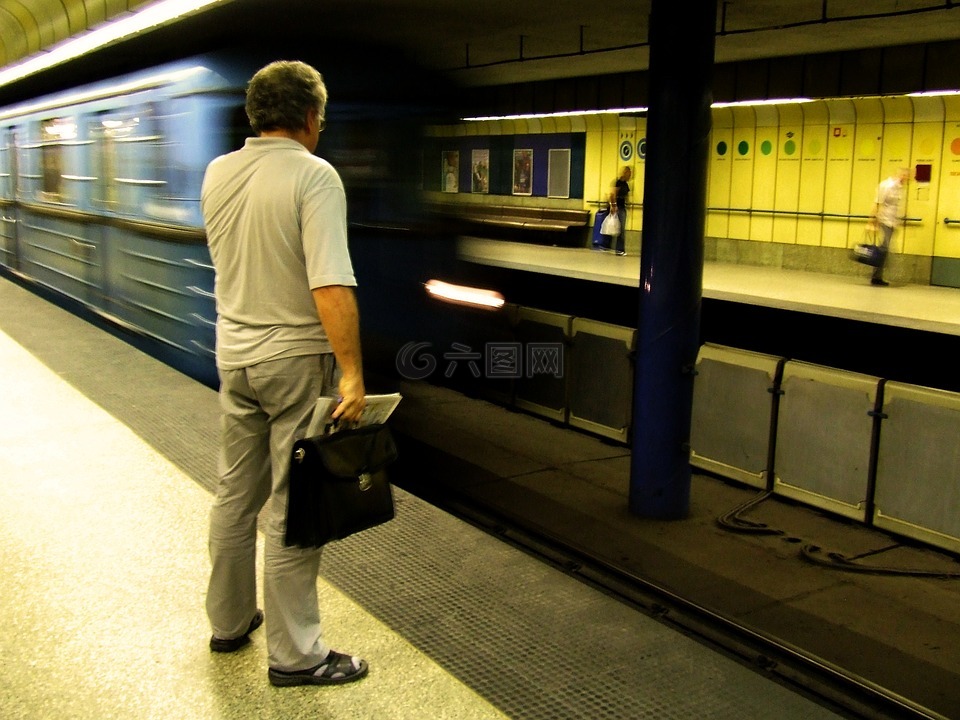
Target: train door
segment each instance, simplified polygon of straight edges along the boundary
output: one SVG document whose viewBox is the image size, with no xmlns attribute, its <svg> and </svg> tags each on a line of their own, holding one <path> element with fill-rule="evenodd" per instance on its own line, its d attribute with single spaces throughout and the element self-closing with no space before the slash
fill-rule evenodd
<svg viewBox="0 0 960 720">
<path fill-rule="evenodd" d="M 18 265 L 17 234 L 17 221 L 16 192 L 18 172 L 17 167 L 16 132 L 13 128 L 4 129 L 0 145 L 0 264 L 11 269 L 17 269 Z"/>
</svg>

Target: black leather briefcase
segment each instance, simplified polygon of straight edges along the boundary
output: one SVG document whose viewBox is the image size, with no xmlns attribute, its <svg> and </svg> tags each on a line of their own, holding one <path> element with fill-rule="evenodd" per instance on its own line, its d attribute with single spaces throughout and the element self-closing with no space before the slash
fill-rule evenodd
<svg viewBox="0 0 960 720">
<path fill-rule="evenodd" d="M 395 514 L 393 494 L 385 468 L 397 458 L 397 449 L 392 435 L 387 425 L 375 424 L 356 428 L 338 430 L 329 434 L 299 440 L 294 445 L 291 459 L 285 542 L 289 546 L 320 547 L 332 540 L 337 540 L 391 520 Z"/>
</svg>

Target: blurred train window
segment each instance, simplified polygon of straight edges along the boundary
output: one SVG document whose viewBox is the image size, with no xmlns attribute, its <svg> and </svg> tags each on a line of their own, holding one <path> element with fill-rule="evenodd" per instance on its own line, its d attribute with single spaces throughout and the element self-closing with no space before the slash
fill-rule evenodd
<svg viewBox="0 0 960 720">
<path fill-rule="evenodd" d="M 47 200 L 60 201 L 64 199 L 63 169 L 64 163 L 64 149 L 66 143 L 77 138 L 77 127 L 75 121 L 70 118 L 52 118 L 41 121 L 41 141 L 40 145 L 41 155 L 41 198 Z"/>
<path fill-rule="evenodd" d="M 19 126 L 13 130 L 16 140 L 12 148 L 14 153 L 13 166 L 16 175 L 14 179 L 14 189 L 17 198 L 32 198 L 36 183 L 35 178 L 39 177 L 30 173 L 31 162 L 33 158 L 32 145 L 29 141 L 31 132 L 29 126 Z"/>
<path fill-rule="evenodd" d="M 119 202 L 115 180 L 116 176 L 116 151 L 114 139 L 124 133 L 124 121 L 121 117 L 110 114 L 102 113 L 91 123 L 90 136 L 95 142 L 95 149 L 93 157 L 94 173 L 96 179 L 94 191 L 91 198 L 93 203 L 107 209 L 116 209 Z"/>
<path fill-rule="evenodd" d="M 199 185 L 199 181 L 192 182 L 190 170 L 190 156 L 191 148 L 187 141 L 190 135 L 201 135 L 199 129 L 194 125 L 196 113 L 187 99 L 174 99 L 153 106 L 152 113 L 157 136 L 154 146 L 154 166 L 157 179 L 162 181 L 163 185 L 158 187 L 161 198 L 167 201 L 179 201 L 192 199 L 199 192 L 191 190 L 191 184 Z"/>
<path fill-rule="evenodd" d="M 16 174 L 16 134 L 8 130 L 4 133 L 2 146 L 0 146 L 0 197 L 7 200 L 14 200 L 14 178 Z"/>
<path fill-rule="evenodd" d="M 141 214 L 158 189 L 167 183 L 157 177 L 159 164 L 157 159 L 160 137 L 156 132 L 153 114 L 150 108 L 144 107 L 122 112 L 106 112 L 98 114 L 91 124 L 90 135 L 95 142 L 94 169 L 97 180 L 92 202 L 106 208 L 133 214 Z"/>
</svg>

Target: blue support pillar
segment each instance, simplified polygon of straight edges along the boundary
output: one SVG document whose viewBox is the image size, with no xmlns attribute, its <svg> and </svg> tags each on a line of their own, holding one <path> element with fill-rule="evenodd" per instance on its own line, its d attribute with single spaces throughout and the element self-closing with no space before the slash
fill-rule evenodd
<svg viewBox="0 0 960 720">
<path fill-rule="evenodd" d="M 715 41 L 716 0 L 683 1 L 653 0 L 650 21 L 650 87 L 643 209 L 638 329 L 633 407 L 631 474 L 629 504 L 631 513 L 646 518 L 681 519 L 688 515 L 691 477 L 689 439 L 693 397 L 693 370 L 699 350 L 707 173 L 712 94 L 711 83 Z"/>
</svg>

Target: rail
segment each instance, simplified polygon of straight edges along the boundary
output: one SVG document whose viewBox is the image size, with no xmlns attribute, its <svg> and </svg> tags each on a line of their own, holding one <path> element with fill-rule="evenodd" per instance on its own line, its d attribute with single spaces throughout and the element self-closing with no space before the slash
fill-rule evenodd
<svg viewBox="0 0 960 720">
<path fill-rule="evenodd" d="M 834 213 L 819 211 L 810 211 L 763 209 L 731 207 L 715 207 L 707 206 L 706 212 L 724 212 L 746 214 L 759 214 L 779 216 L 812 217 L 823 219 L 831 219 L 869 221 L 873 215 Z M 589 200 L 585 203 L 592 206 L 604 207 L 608 205 L 608 201 L 602 200 Z M 905 223 L 917 223 L 922 222 L 922 218 L 916 217 L 905 217 L 900 219 Z M 627 203 L 627 209 L 643 209 L 643 203 Z M 960 219 L 944 218 L 944 224 L 960 224 Z"/>
<path fill-rule="evenodd" d="M 772 209 L 707 207 L 707 212 L 725 212 L 749 214 L 786 215 L 797 217 L 814 217 L 824 219 L 858 220 L 867 221 L 874 216 L 861 214 L 830 213 L 821 211 L 777 210 Z M 913 217 L 904 217 L 900 219 L 905 223 L 916 223 L 921 222 L 923 218 Z"/>
<path fill-rule="evenodd" d="M 609 201 L 605 200 L 587 200 L 586 204 L 594 206 L 605 207 L 609 205 Z M 627 202 L 625 206 L 629 209 L 643 209 L 643 202 Z"/>
<path fill-rule="evenodd" d="M 820 699 L 828 706 L 848 711 L 855 717 L 872 718 L 898 717 L 919 720 L 943 720 L 947 718 L 818 655 L 746 624 L 734 617 L 712 609 L 654 580 L 612 563 L 594 551 L 580 547 L 561 536 L 516 514 L 509 515 L 465 492 L 423 480 L 423 467 L 394 476 L 396 484 L 408 492 L 478 528 L 526 552 L 575 579 L 601 589 L 636 611 L 646 613 L 658 621 L 729 653 L 748 666 L 758 668 L 788 686 L 798 688 Z"/>
</svg>

